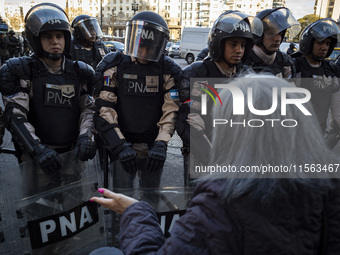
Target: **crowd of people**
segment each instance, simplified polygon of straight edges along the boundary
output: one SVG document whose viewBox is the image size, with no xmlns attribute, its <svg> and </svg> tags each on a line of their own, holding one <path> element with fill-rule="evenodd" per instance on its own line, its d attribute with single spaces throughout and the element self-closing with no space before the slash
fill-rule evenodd
<svg viewBox="0 0 340 255">
<path fill-rule="evenodd" d="M 0 55 L 1 65 L 7 60 L 10 58 L 22 56 L 27 56 L 30 54 L 31 50 L 26 37 L 25 31 L 22 32 L 21 35 L 17 35 L 17 33 L 12 30 L 7 31 L 9 32 L 0 32 Z"/>
<path fill-rule="evenodd" d="M 82 161 L 93 159 L 98 151 L 102 166 L 107 161 L 102 159 L 107 155 L 114 166 L 114 188 L 132 189 L 138 173 L 140 188 L 159 188 L 164 164 L 167 158 L 167 144 L 176 130 L 183 141 L 184 170 L 189 171 L 192 155 L 198 162 L 206 164 L 217 162 L 221 165 L 286 164 L 318 163 L 324 165 L 340 163 L 331 150 L 340 139 L 340 93 L 339 88 L 340 64 L 326 60 L 340 38 L 340 30 L 334 19 L 321 19 L 307 26 L 300 34 L 299 50 L 290 55 L 278 50 L 284 38 L 293 38 L 300 33 L 301 27 L 290 10 L 284 7 L 264 10 L 254 16 L 238 11 L 225 11 L 214 23 L 209 34 L 207 55 L 183 69 L 163 53 L 169 37 L 169 26 L 159 14 L 149 11 L 138 12 L 126 25 L 125 52 L 109 52 L 100 41 L 102 34 L 97 19 L 86 15 L 80 15 L 70 22 L 64 10 L 55 4 L 43 3 L 31 8 L 25 18 L 25 35 L 33 54 L 26 57 L 18 57 L 26 54 L 13 50 L 0 68 L 0 88 L 5 108 L 1 117 L 5 127 L 11 132 L 19 163 L 31 160 L 47 174 L 52 175 L 59 171 L 63 164 L 59 154 L 75 150 L 75 157 Z M 326 173 L 320 178 L 313 178 L 306 173 L 289 174 L 283 178 L 259 178 L 255 175 L 226 178 L 223 174 L 196 181 L 192 200 L 186 212 L 174 226 L 170 237 L 165 240 L 153 209 L 149 204 L 103 188 L 97 190 L 105 196 L 88 198 L 121 214 L 120 237 L 120 249 L 127 254 L 338 254 L 340 250 L 340 208 L 339 183 L 332 173 Z M 271 109 L 272 90 L 298 86 L 310 92 L 311 100 L 304 105 L 313 116 L 308 116 L 298 109 L 287 108 L 286 119 L 294 119 L 300 124 L 292 128 L 252 128 L 218 128 L 211 132 L 211 118 L 219 118 L 219 108 L 215 108 L 210 116 L 200 115 L 202 88 L 198 82 L 191 84 L 191 78 L 224 78 L 247 96 L 252 95 L 255 109 Z M 218 91 L 223 103 L 222 112 L 224 118 L 237 120 L 232 111 L 234 105 L 231 90 Z M 91 254 L 122 254 L 114 247 L 105 247 Z M 279 100 L 276 111 L 270 115 L 270 119 L 280 119 L 284 104 Z M 298 100 L 298 92 L 285 95 L 287 100 Z M 261 119 L 248 110 L 244 117 Z M 329 114 L 331 131 L 326 131 Z M 329 134 L 333 134 L 331 139 L 324 139 Z"/>
</svg>

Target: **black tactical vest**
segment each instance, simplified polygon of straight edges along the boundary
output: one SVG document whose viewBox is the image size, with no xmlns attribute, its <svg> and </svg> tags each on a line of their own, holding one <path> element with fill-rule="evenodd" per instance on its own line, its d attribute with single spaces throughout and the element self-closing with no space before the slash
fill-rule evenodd
<svg viewBox="0 0 340 255">
<path fill-rule="evenodd" d="M 41 61 L 35 61 L 32 66 L 32 88 L 33 96 L 30 100 L 30 109 L 28 117 L 28 121 L 35 127 L 36 135 L 40 138 L 42 143 L 50 145 L 66 146 L 76 141 L 79 133 L 79 123 L 80 111 L 78 103 L 79 103 L 80 89 L 79 76 L 77 75 L 73 61 L 66 59 L 65 66 L 66 71 L 62 74 L 53 74 L 49 73 Z"/>
<path fill-rule="evenodd" d="M 118 77 L 117 99 L 118 97 L 117 106 L 118 121 L 121 130 L 126 137 L 134 137 L 134 135 L 151 135 L 155 137 L 158 133 L 159 128 L 156 126 L 162 115 L 162 108 L 164 101 L 164 83 L 162 65 L 160 62 L 149 62 L 147 65 L 131 63 L 130 57 L 125 55 L 122 62 L 118 67 Z M 133 142 L 141 142 L 132 138 Z"/>
<path fill-rule="evenodd" d="M 101 60 L 105 54 L 104 48 L 102 44 L 100 43 L 95 43 L 92 48 L 91 51 L 86 50 L 81 44 L 75 43 L 77 44 L 72 45 L 71 51 L 72 59 L 75 60 L 82 61 L 90 65 L 91 66 L 95 69 L 98 64 Z"/>
<path fill-rule="evenodd" d="M 334 70 L 328 61 L 324 60 L 319 68 L 314 68 L 309 65 L 305 57 L 300 57 L 295 59 L 296 60 L 297 76 L 302 77 L 301 81 L 300 86 L 307 89 L 311 92 L 311 101 L 315 112 L 318 118 L 320 124 L 322 128 L 322 131 L 326 129 L 328 114 L 331 102 L 331 97 L 334 92 L 338 91 L 339 87 L 338 81 Z"/>
<path fill-rule="evenodd" d="M 274 63 L 270 65 L 265 63 L 264 62 L 261 58 L 257 56 L 253 50 L 251 50 L 249 55 L 246 61 L 245 60 L 245 64 L 249 65 L 256 73 L 265 72 L 271 73 L 281 78 L 284 78 L 284 67 L 287 66 L 291 66 L 292 68 L 292 64 L 289 60 L 288 56 L 284 55 L 285 54 L 277 50 L 276 57 Z M 293 70 L 292 71 L 292 75 L 294 75 Z"/>
</svg>

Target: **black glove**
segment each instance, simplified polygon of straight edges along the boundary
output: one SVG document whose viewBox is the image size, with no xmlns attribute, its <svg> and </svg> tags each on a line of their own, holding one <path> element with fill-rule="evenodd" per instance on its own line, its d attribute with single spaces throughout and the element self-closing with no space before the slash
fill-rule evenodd
<svg viewBox="0 0 340 255">
<path fill-rule="evenodd" d="M 179 110 L 177 114 L 177 118 L 175 124 L 175 126 L 177 133 L 181 138 L 183 142 L 186 147 L 190 147 L 190 126 L 186 120 L 187 120 L 187 117 L 190 112 L 190 109 L 188 105 L 186 104 L 182 104 L 179 108 Z"/>
<path fill-rule="evenodd" d="M 75 154 L 76 158 L 79 158 L 79 160 L 84 161 L 91 159 L 93 159 L 96 154 L 96 147 L 95 142 L 86 134 L 84 134 L 79 136 L 75 147 Z"/>
<path fill-rule="evenodd" d="M 136 159 L 137 155 L 136 151 L 132 149 L 132 147 L 131 143 L 125 143 L 121 146 L 123 146 L 123 148 L 118 154 L 118 158 L 124 170 L 131 173 L 137 172 L 137 166 Z"/>
<path fill-rule="evenodd" d="M 51 174 L 56 172 L 61 169 L 62 164 L 62 160 L 59 155 L 56 151 L 42 144 L 40 144 L 33 150 L 36 154 L 34 157 L 35 162 L 37 163 L 46 174 Z"/>
<path fill-rule="evenodd" d="M 155 141 L 148 153 L 148 157 L 146 161 L 146 166 L 149 171 L 154 172 L 160 170 L 163 166 L 166 159 L 167 153 L 166 155 L 167 148 L 167 144 L 163 141 Z"/>
</svg>

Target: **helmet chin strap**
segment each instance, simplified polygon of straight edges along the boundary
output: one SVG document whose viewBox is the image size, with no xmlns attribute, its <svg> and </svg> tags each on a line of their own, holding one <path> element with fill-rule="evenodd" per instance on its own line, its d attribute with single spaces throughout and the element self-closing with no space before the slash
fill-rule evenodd
<svg viewBox="0 0 340 255">
<path fill-rule="evenodd" d="M 59 60 L 63 57 L 63 53 L 49 53 L 45 51 L 43 51 L 44 57 L 46 57 L 48 59 L 55 61 Z"/>
<path fill-rule="evenodd" d="M 311 57 L 315 60 L 319 62 L 320 62 L 324 59 L 319 57 L 318 57 L 312 53 L 310 53 Z"/>
</svg>

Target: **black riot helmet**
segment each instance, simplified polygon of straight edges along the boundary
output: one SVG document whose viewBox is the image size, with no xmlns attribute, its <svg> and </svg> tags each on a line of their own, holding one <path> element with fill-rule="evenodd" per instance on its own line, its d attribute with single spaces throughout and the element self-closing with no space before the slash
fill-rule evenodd
<svg viewBox="0 0 340 255">
<path fill-rule="evenodd" d="M 167 24 L 163 18 L 159 14 L 149 11 L 143 11 L 133 16 L 130 21 L 127 22 L 125 40 L 125 54 L 132 56 L 143 59 L 157 62 L 161 56 L 164 52 L 166 44 L 169 38 L 169 32 Z"/>
<path fill-rule="evenodd" d="M 288 8 L 284 7 L 278 7 L 280 8 L 268 9 L 264 10 L 259 13 L 255 16 L 262 20 L 264 29 L 264 34 L 260 37 L 255 37 L 255 44 L 258 45 L 262 44 L 262 40 L 263 36 L 270 38 L 282 32 L 283 32 L 282 37 L 282 41 L 284 37 L 286 37 L 291 40 L 300 32 L 301 28 L 300 24 L 292 14 Z"/>
<path fill-rule="evenodd" d="M 92 44 L 98 39 L 102 38 L 103 36 L 102 31 L 99 24 L 97 19 L 88 15 L 78 15 L 78 16 L 74 18 L 71 24 L 72 30 L 72 34 L 75 40 L 81 42 L 86 42 L 90 44 Z"/>
<path fill-rule="evenodd" d="M 315 40 L 318 42 L 321 42 L 327 38 L 331 38 L 331 43 L 328 51 L 326 55 L 326 58 L 331 54 L 335 46 L 340 39 L 340 30 L 338 26 L 335 21 L 329 18 L 321 19 L 307 26 L 302 32 L 300 36 L 299 47 L 299 52 L 303 54 L 307 54 L 312 53 L 312 51 Z M 314 56 L 318 61 L 322 60 Z"/>
<path fill-rule="evenodd" d="M 67 57 L 69 55 L 71 39 L 71 36 L 69 20 L 66 13 L 64 12 L 62 8 L 55 4 L 49 3 L 42 3 L 32 7 L 27 13 L 25 17 L 25 30 L 29 43 L 33 50 L 36 55 L 40 57 L 46 57 L 53 60 L 57 60 L 61 58 L 63 54 L 51 54 L 44 51 L 41 44 L 39 36 L 41 32 L 48 31 L 64 31 L 65 42 L 65 46 L 64 53 Z"/>
<path fill-rule="evenodd" d="M 261 37 L 263 30 L 262 22 L 258 18 L 242 13 L 238 11 L 227 11 L 219 16 L 213 25 L 209 33 L 208 40 L 209 56 L 214 60 L 218 60 L 223 57 L 224 53 L 224 39 L 229 38 L 241 37 L 246 39 L 247 41 L 244 54 L 242 58 L 242 62 L 246 59 L 254 43 L 253 40 L 253 33 Z"/>
</svg>

